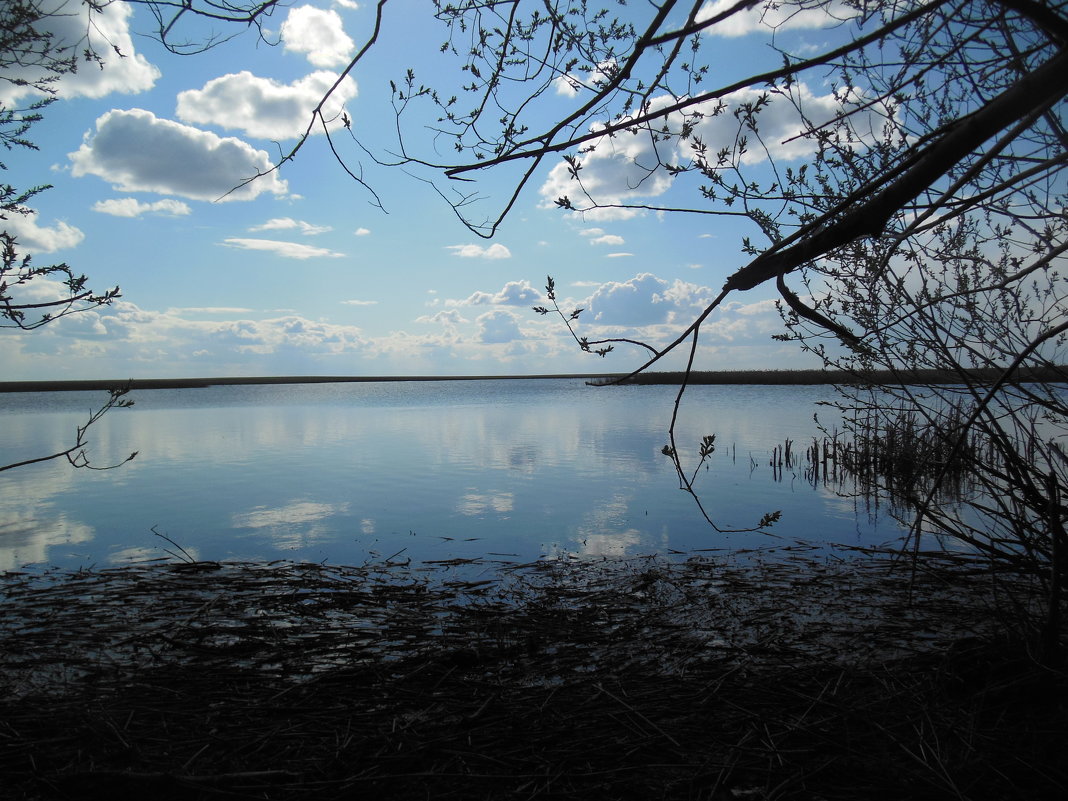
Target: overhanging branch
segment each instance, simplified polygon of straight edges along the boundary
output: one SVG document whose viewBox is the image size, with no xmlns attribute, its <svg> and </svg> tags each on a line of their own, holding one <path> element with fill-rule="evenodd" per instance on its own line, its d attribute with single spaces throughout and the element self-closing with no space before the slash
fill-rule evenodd
<svg viewBox="0 0 1068 801">
<path fill-rule="evenodd" d="M 879 235 L 892 216 L 995 134 L 1026 116 L 1039 113 L 1051 107 L 1068 93 L 1068 50 L 1063 50 L 1041 67 L 1024 77 L 981 109 L 947 126 L 945 134 L 916 155 L 911 165 L 891 184 L 865 202 L 855 203 L 834 220 L 832 212 L 799 230 L 777 247 L 767 251 L 733 274 L 724 285 L 725 290 L 745 291 L 793 270 L 859 238 Z"/>
</svg>

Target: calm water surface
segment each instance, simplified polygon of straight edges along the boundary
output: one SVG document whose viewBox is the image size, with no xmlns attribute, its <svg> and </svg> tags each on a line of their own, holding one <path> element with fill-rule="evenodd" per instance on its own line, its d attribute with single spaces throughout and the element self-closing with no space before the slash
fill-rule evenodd
<svg viewBox="0 0 1068 801">
<path fill-rule="evenodd" d="M 63 460 L 0 473 L 0 570 L 41 563 L 69 568 L 158 558 L 170 546 L 151 532 L 154 527 L 200 559 L 296 559 L 355 564 L 389 557 L 419 561 L 502 554 L 525 561 L 548 555 L 628 555 L 774 544 L 781 541 L 759 534 L 717 534 L 703 521 L 692 499 L 680 490 L 671 462 L 663 453 L 675 387 L 588 388 L 582 381 L 553 379 L 222 387 L 134 392 L 135 407 L 111 412 L 91 431 L 89 452 L 94 464 L 106 464 L 139 450 L 137 459 L 113 471 L 73 470 Z M 766 512 L 781 510 L 784 518 L 771 530 L 781 538 L 865 544 L 893 541 L 900 529 L 825 487 L 813 488 L 796 469 L 776 481 L 768 464 L 771 449 L 788 437 L 803 442 L 816 433 L 812 417 L 818 401 L 833 396 L 829 387 L 767 386 L 697 386 L 686 393 L 679 444 L 695 453 L 701 434 L 716 433 L 718 449 L 700 479 L 702 499 L 721 527 L 750 527 Z M 73 442 L 74 429 L 106 393 L 0 394 L 0 465 L 63 449 Z"/>
</svg>

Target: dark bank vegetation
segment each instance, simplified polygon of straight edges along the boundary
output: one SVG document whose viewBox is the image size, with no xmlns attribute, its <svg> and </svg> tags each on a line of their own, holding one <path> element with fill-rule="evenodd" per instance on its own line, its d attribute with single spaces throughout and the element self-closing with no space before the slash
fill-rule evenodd
<svg viewBox="0 0 1068 801">
<path fill-rule="evenodd" d="M 2 584 L 4 614 L 0 620 L 0 772 L 8 798 L 353 798 L 858 799 L 1053 799 L 1068 793 L 1066 675 L 1023 649 L 1018 624 L 1042 606 L 1031 576 L 974 556 L 937 552 L 911 563 L 890 552 L 819 549 L 797 544 L 766 552 L 690 554 L 687 558 L 584 561 L 453 560 L 419 565 L 395 561 L 350 568 L 311 564 L 147 564 L 60 575 L 7 574 Z"/>
<path fill-rule="evenodd" d="M 101 390 L 109 390 L 119 386 L 135 390 L 172 389 L 192 389 L 216 386 L 275 385 L 339 383 L 412 382 L 503 380 L 584 379 L 596 380 L 612 378 L 615 374 L 598 374 L 583 373 L 579 374 L 475 375 L 411 375 L 389 376 L 345 375 L 272 376 L 230 376 L 183 378 L 133 378 L 122 380 L 94 379 L 74 380 L 49 380 L 0 382 L 0 392 L 55 392 Z"/>
<path fill-rule="evenodd" d="M 646 371 L 624 378 L 618 375 L 592 378 L 590 383 L 597 386 L 628 385 L 841 385 L 917 385 L 960 384 L 966 381 L 983 384 L 992 384 L 1004 376 L 1004 369 L 988 368 L 963 370 L 964 380 L 960 372 L 932 368 L 899 370 L 866 370 L 814 369 L 682 371 Z M 1019 368 L 1012 376 L 1014 382 L 1068 382 L 1068 368 L 1061 366 L 1041 366 Z"/>
</svg>

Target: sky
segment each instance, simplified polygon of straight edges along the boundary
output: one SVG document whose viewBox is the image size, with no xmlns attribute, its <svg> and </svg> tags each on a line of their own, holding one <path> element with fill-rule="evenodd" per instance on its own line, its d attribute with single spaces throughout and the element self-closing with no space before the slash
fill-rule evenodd
<svg viewBox="0 0 1068 801">
<path fill-rule="evenodd" d="M 265 20 L 266 43 L 251 30 L 219 29 L 236 36 L 200 54 L 175 56 L 150 37 L 153 20 L 145 8 L 116 1 L 95 17 L 90 36 L 104 63 L 84 66 L 58 83 L 58 97 L 29 134 L 40 150 L 6 152 L 1 180 L 19 187 L 53 184 L 31 202 L 37 213 L 4 223 L 37 265 L 66 262 L 99 290 L 119 285 L 123 296 L 111 306 L 66 317 L 34 331 L 0 330 L 1 380 L 278 375 L 510 375 L 630 371 L 645 359 L 642 350 L 622 347 L 603 359 L 580 351 L 558 319 L 536 315 L 530 307 L 545 304 L 545 276 L 553 275 L 564 310 L 584 308 L 577 333 L 592 339 L 621 336 L 660 344 L 671 340 L 714 298 L 726 277 L 747 262 L 740 240 L 754 233 L 732 218 L 647 212 L 567 214 L 552 202 L 569 188 L 564 162 L 552 159 L 526 188 L 492 240 L 476 237 L 417 170 L 383 166 L 350 145 L 345 157 L 375 195 L 343 172 L 322 135 L 312 135 L 293 162 L 250 183 L 247 178 L 270 167 L 306 127 L 311 110 L 372 31 L 375 4 L 348 0 L 297 0 Z M 386 5 L 381 37 L 331 100 L 340 141 L 343 111 L 359 139 L 383 159 L 396 144 L 389 85 L 411 67 L 418 75 L 459 74 L 457 58 L 439 52 L 445 34 L 427 2 L 394 0 Z M 730 299 L 704 327 L 696 369 L 776 369 L 819 366 L 792 345 L 771 340 L 782 328 L 771 290 L 759 289 Z M 662 173 L 636 187 L 627 165 L 641 145 L 623 143 L 591 155 L 584 164 L 587 183 L 607 199 L 701 205 L 693 185 L 679 186 Z M 749 14 L 701 44 L 715 61 L 739 72 L 782 64 L 757 14 Z M 823 16 L 799 15 L 778 31 L 778 43 L 802 50 L 823 46 L 834 33 Z M 789 140 L 799 124 L 787 111 L 772 109 L 765 117 L 784 163 L 802 163 L 807 146 Z M 58 36 L 76 39 L 87 31 L 83 9 L 76 0 L 45 0 L 64 12 L 51 23 Z M 511 191 L 507 170 L 480 177 L 477 190 L 491 215 Z M 548 113 L 581 99 L 582 89 L 561 81 L 544 103 Z M 831 108 L 829 85 L 805 86 L 812 109 Z M 10 107 L 33 99 L 4 84 L 0 99 Z M 411 140 L 433 149 L 434 139 L 416 125 Z M 706 139 L 731 135 L 710 119 Z M 195 26 L 182 33 L 193 40 L 206 31 Z M 661 364 L 668 370 L 682 365 L 677 357 Z"/>
</svg>

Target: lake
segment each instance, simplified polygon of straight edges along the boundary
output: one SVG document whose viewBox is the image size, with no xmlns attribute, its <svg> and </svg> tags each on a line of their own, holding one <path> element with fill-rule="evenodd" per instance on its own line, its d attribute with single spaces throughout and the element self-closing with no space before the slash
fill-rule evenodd
<svg viewBox="0 0 1068 801">
<path fill-rule="evenodd" d="M 797 468 L 776 475 L 768 464 L 772 449 L 788 438 L 803 443 L 817 433 L 812 413 L 829 423 L 833 416 L 815 405 L 834 396 L 831 386 L 693 386 L 685 397 L 677 443 L 693 464 L 702 434 L 716 434 L 717 448 L 698 480 L 702 501 L 720 528 L 750 528 L 767 512 L 781 510 L 783 519 L 766 533 L 719 534 L 707 525 L 691 497 L 680 490 L 671 460 L 662 454 L 677 387 L 664 386 L 589 387 L 578 378 L 232 386 L 133 392 L 134 408 L 111 411 L 90 431 L 88 453 L 96 466 L 117 462 L 136 449 L 138 458 L 112 471 L 74 470 L 63 459 L 0 473 L 0 570 L 34 565 L 79 568 L 159 558 L 176 549 L 152 531 L 163 533 L 196 559 L 307 560 L 351 565 L 383 559 L 425 561 L 487 557 L 521 561 L 560 556 L 616 556 L 775 546 L 798 539 L 823 543 L 880 544 L 894 541 L 902 532 L 894 521 L 863 508 L 863 503 L 822 485 L 814 488 Z M 73 443 L 75 428 L 107 397 L 105 392 L 0 393 L 0 465 L 61 450 Z"/>
</svg>

